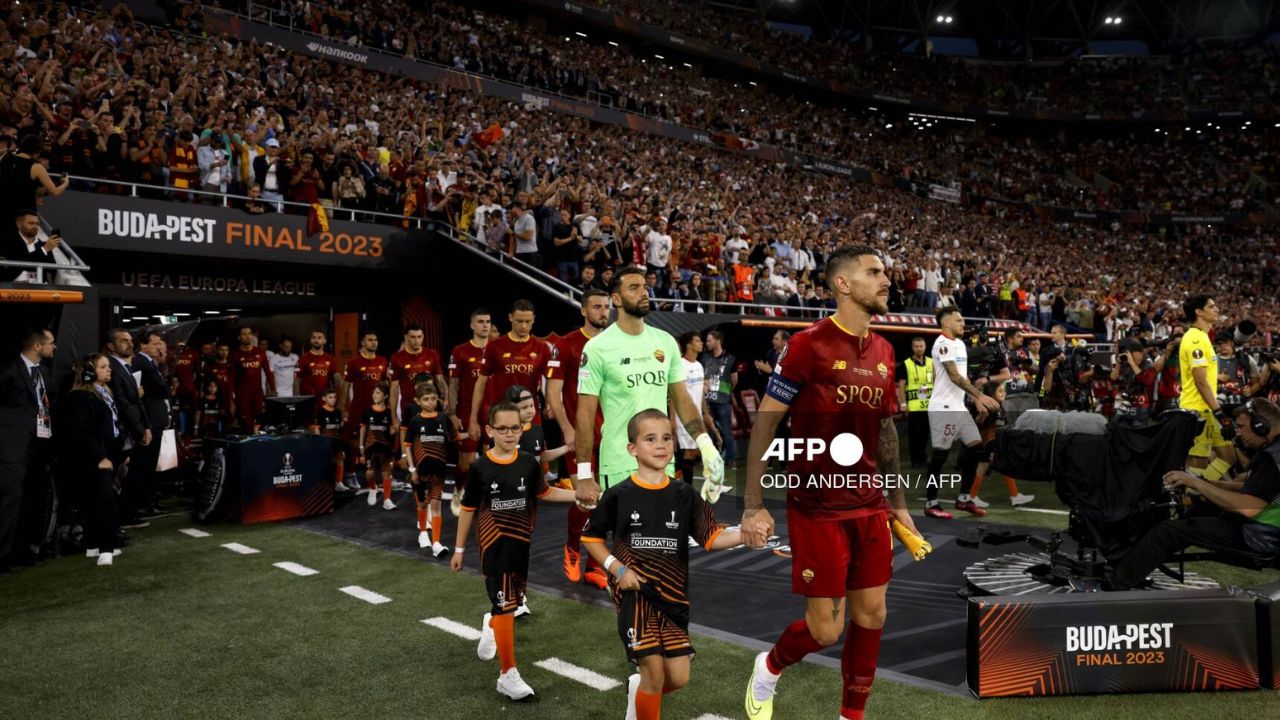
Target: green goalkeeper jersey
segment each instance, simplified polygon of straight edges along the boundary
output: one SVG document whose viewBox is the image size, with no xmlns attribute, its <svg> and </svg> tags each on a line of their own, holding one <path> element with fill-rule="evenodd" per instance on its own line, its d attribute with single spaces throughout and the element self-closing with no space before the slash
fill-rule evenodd
<svg viewBox="0 0 1280 720">
<path fill-rule="evenodd" d="M 627 451 L 627 424 L 636 413 L 650 408 L 668 412 L 668 388 L 670 384 L 683 381 L 684 377 L 677 342 L 669 333 L 646 324 L 641 335 L 629 335 L 615 323 L 587 342 L 582 353 L 578 384 L 578 394 L 598 396 L 603 415 L 603 423 L 599 453 L 599 475 L 604 478 L 634 472 L 638 467 L 635 459 Z M 674 472 L 673 465 L 668 468 L 669 474 Z"/>
</svg>

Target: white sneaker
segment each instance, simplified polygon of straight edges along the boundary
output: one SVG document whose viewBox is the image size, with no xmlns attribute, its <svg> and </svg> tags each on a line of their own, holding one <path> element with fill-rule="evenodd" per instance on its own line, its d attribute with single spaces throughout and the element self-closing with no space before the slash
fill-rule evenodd
<svg viewBox="0 0 1280 720">
<path fill-rule="evenodd" d="M 341 481 L 335 481 L 334 491 L 343 493 L 351 491 L 350 489 L 346 484 Z"/>
<path fill-rule="evenodd" d="M 113 565 L 114 553 L 100 553 L 97 559 L 97 566 L 109 566 Z"/>
<path fill-rule="evenodd" d="M 766 659 L 768 655 L 767 651 L 758 654 L 755 660 L 749 697 L 758 704 L 771 706 L 771 702 L 776 690 L 776 684 L 781 676 L 771 672 L 768 668 Z"/>
<path fill-rule="evenodd" d="M 628 696 L 625 720 L 637 720 L 637 712 L 635 707 L 635 703 L 641 678 L 640 674 L 636 673 L 631 675 L 628 679 Z"/>
<path fill-rule="evenodd" d="M 397 507 L 390 498 L 385 498 L 381 507 L 385 510 L 393 510 Z"/>
<path fill-rule="evenodd" d="M 500 675 L 497 682 L 497 690 L 504 695 L 513 700 L 521 700 L 534 695 L 534 691 L 521 677 L 517 668 L 513 667 L 506 672 Z"/>
<path fill-rule="evenodd" d="M 700 547 L 699 543 L 691 536 L 689 536 L 687 541 L 689 549 Z"/>
<path fill-rule="evenodd" d="M 462 506 L 462 492 L 455 492 L 450 502 L 450 510 L 454 517 L 460 517 Z"/>
<path fill-rule="evenodd" d="M 1030 495 L 1019 493 L 1011 498 L 1010 497 L 1011 504 L 1015 507 L 1028 504 L 1034 501 L 1036 495 Z"/>
<path fill-rule="evenodd" d="M 449 492 L 443 492 L 440 499 L 447 501 L 452 501 L 455 493 Z"/>
<path fill-rule="evenodd" d="M 432 553 L 434 558 L 442 558 L 450 552 L 449 548 L 438 542 L 432 543 Z"/>
<path fill-rule="evenodd" d="M 482 660 L 491 660 L 495 657 L 497 652 L 496 637 L 490 623 L 492 617 L 491 613 L 486 613 L 483 617 L 482 621 L 481 636 L 477 648 L 477 656 Z"/>
<path fill-rule="evenodd" d="M 377 505 L 377 491 L 373 489 L 368 489 L 363 492 L 367 492 L 367 504 L 371 507 Z"/>
<path fill-rule="evenodd" d="M 432 544 L 429 532 L 425 531 L 421 531 L 418 535 L 418 544 L 420 549 L 424 549 L 432 546 Z"/>
<path fill-rule="evenodd" d="M 979 497 L 975 495 L 970 498 L 976 507 L 982 508 L 986 508 L 990 506 L 989 503 L 979 498 Z"/>
<path fill-rule="evenodd" d="M 513 616 L 517 618 L 526 615 L 531 615 L 531 611 L 528 606 L 526 601 L 522 601 L 515 612 L 514 612 Z"/>
<path fill-rule="evenodd" d="M 86 558 L 98 558 L 100 555 L 100 551 L 97 547 L 92 549 L 86 549 L 85 554 Z"/>
</svg>

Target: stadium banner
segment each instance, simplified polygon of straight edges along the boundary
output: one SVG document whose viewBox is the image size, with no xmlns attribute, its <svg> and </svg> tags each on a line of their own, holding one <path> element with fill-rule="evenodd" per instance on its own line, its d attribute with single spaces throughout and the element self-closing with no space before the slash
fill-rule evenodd
<svg viewBox="0 0 1280 720">
<path fill-rule="evenodd" d="M 967 674 L 970 690 L 980 698 L 1143 692 L 1168 692 L 1257 689 L 1260 685 L 1254 597 L 1242 594 L 1230 595 L 1218 590 L 1169 592 L 1145 591 L 1019 596 L 971 597 L 968 604 Z"/>
<path fill-rule="evenodd" d="M 962 197 L 962 193 L 959 188 L 935 184 L 928 184 L 928 197 L 931 199 L 956 204 L 960 204 Z"/>
<path fill-rule="evenodd" d="M 168 254 L 220 260 L 229 259 L 374 268 L 405 268 L 407 263 L 424 258 L 429 244 L 397 227 L 332 220 L 329 231 L 308 235 L 306 216 L 274 213 L 252 215 L 237 209 L 188 203 L 71 191 L 57 197 L 47 197 L 42 210 L 77 248 Z"/>
</svg>

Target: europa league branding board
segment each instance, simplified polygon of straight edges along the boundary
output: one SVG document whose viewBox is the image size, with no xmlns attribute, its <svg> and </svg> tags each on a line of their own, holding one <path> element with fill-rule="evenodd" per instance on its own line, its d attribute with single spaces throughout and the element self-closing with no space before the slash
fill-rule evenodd
<svg viewBox="0 0 1280 720">
<path fill-rule="evenodd" d="M 1223 591 L 1128 592 L 970 598 L 968 609 L 968 681 L 971 691 L 981 698 L 1136 692 L 1165 692 L 1256 689 L 1260 686 L 1259 657 L 1259 607 L 1270 602 L 1245 594 L 1230 595 Z"/>
</svg>

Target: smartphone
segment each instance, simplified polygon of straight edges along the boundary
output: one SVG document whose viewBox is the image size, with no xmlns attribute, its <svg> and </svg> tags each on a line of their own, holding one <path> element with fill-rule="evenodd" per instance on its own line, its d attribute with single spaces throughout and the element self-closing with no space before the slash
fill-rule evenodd
<svg viewBox="0 0 1280 720">
<path fill-rule="evenodd" d="M 60 228 L 52 228 L 49 234 L 49 238 L 56 237 L 60 237 L 61 235 Z"/>
</svg>

